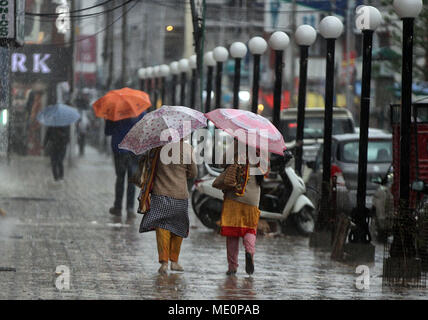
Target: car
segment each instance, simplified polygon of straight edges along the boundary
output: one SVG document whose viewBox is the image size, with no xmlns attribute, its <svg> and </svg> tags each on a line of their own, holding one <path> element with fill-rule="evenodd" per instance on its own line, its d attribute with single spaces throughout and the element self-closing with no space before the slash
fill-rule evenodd
<svg viewBox="0 0 428 320">
<path fill-rule="evenodd" d="M 304 136 L 303 159 L 305 161 L 314 161 L 318 151 L 320 143 L 323 141 L 324 129 L 324 108 L 306 108 L 305 111 Z M 295 144 L 297 125 L 297 108 L 289 108 L 281 112 L 280 130 L 283 135 L 287 148 L 293 148 Z M 333 134 L 355 133 L 355 126 L 353 117 L 351 112 L 345 108 L 333 107 L 333 126 L 332 130 Z"/>
<path fill-rule="evenodd" d="M 337 177 L 337 209 L 346 214 L 350 214 L 351 210 L 356 207 L 356 196 L 358 184 L 358 175 L 359 133 L 332 135 L 332 144 L 331 173 Z M 372 208 L 372 197 L 378 188 L 378 184 L 374 182 L 375 179 L 386 176 L 392 162 L 392 134 L 377 131 L 369 130 L 368 153 L 366 196 L 366 207 Z M 319 202 L 321 192 L 322 174 L 323 148 L 321 147 L 314 162 L 307 163 L 313 170 L 306 183 L 308 191 L 308 196 L 316 206 Z"/>
</svg>

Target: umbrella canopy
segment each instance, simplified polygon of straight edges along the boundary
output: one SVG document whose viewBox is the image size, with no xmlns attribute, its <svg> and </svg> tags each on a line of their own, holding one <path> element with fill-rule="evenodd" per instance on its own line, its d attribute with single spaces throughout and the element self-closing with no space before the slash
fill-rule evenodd
<svg viewBox="0 0 428 320">
<path fill-rule="evenodd" d="M 125 119 L 139 116 L 144 110 L 148 109 L 151 105 L 150 99 L 148 94 L 142 91 L 128 88 L 121 88 L 123 89 L 109 91 L 108 93 L 96 101 L 93 105 L 96 116 L 102 118 L 113 121 L 117 121 Z"/>
<path fill-rule="evenodd" d="M 57 127 L 67 126 L 75 122 L 80 119 L 80 115 L 78 111 L 74 108 L 64 104 L 57 104 L 46 107 L 42 111 L 38 113 L 37 118 L 38 122 L 46 126 L 50 126 Z"/>
<path fill-rule="evenodd" d="M 131 129 L 119 145 L 119 148 L 131 151 L 136 154 L 141 154 L 149 150 L 166 144 L 172 142 L 177 142 L 184 137 L 188 135 L 192 132 L 207 125 L 207 120 L 203 113 L 196 110 L 181 106 L 162 106 L 162 107 L 145 115 L 143 119 L 136 123 Z M 163 132 L 169 136 L 169 140 L 161 140 L 161 136 Z"/>
<path fill-rule="evenodd" d="M 278 130 L 269 120 L 259 115 L 249 111 L 236 109 L 222 109 L 224 108 L 214 110 L 206 114 L 206 117 L 214 123 L 216 127 L 223 130 L 229 134 L 235 137 L 240 141 L 254 148 L 261 149 L 260 143 L 267 142 L 268 151 L 276 154 L 283 155 L 283 153 L 286 148 L 282 134 Z M 254 134 L 256 139 L 247 139 L 248 134 Z M 246 135 L 241 135 L 243 129 Z"/>
</svg>

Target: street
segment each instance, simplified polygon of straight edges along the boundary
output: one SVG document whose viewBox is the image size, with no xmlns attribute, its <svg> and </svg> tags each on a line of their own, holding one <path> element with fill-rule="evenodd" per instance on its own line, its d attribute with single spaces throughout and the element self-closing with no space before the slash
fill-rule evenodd
<svg viewBox="0 0 428 320">
<path fill-rule="evenodd" d="M 191 228 L 189 237 L 183 241 L 180 262 L 185 269 L 184 273 L 169 272 L 167 276 L 159 276 L 155 236 L 154 232 L 143 234 L 138 233 L 141 214 L 133 221 L 126 221 L 124 212 L 122 219 L 115 218 L 108 213 L 108 208 L 112 205 L 114 193 L 114 171 L 112 161 L 89 146 L 84 157 L 76 159 L 72 168 L 66 166 L 65 179 L 62 183 L 53 183 L 47 157 L 13 156 L 10 164 L 0 163 L 0 206 L 6 213 L 5 217 L 0 216 L 0 299 L 248 299 L 426 299 L 426 289 L 414 289 L 382 287 L 382 271 L 383 245 L 376 244 L 376 262 L 370 265 L 370 288 L 357 290 L 356 281 L 358 276 L 355 272 L 356 266 L 344 264 L 330 260 L 330 251 L 316 250 L 308 247 L 308 238 L 284 236 L 276 237 L 257 237 L 254 275 L 250 277 L 246 274 L 242 243 L 237 277 L 226 277 L 227 264 L 224 238 L 203 226 L 190 211 Z M 63 265 L 70 269 L 70 288 L 61 290 L 56 287 L 56 268 Z"/>
</svg>

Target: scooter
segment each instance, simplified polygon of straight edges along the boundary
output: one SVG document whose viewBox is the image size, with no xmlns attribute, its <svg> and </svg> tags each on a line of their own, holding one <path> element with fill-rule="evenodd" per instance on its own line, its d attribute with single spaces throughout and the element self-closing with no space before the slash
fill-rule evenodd
<svg viewBox="0 0 428 320">
<path fill-rule="evenodd" d="M 316 220 L 315 213 L 315 207 L 305 194 L 306 188 L 303 179 L 296 174 L 290 163 L 293 156 L 289 151 L 285 151 L 284 157 L 272 156 L 271 161 L 271 173 L 269 178 L 265 179 L 261 187 L 261 195 L 259 207 L 261 213 L 260 218 L 265 219 L 270 222 L 279 222 L 282 233 L 291 234 L 298 234 L 306 236 L 313 232 Z M 221 190 L 212 187 L 213 180 L 223 171 L 204 164 L 208 174 L 200 179 L 195 181 L 191 199 L 193 209 L 196 215 L 205 226 L 211 229 L 218 229 L 222 210 L 223 194 Z"/>
</svg>

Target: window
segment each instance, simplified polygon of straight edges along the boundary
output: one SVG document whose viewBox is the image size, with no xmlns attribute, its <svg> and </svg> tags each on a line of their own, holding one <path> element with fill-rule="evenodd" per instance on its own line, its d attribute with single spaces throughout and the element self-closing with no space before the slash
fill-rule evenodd
<svg viewBox="0 0 428 320">
<path fill-rule="evenodd" d="M 392 161 L 392 141 L 388 140 L 378 141 L 369 141 L 368 146 L 368 153 L 367 155 L 368 163 L 383 163 Z M 344 143 L 338 155 L 339 160 L 345 162 L 354 163 L 358 163 L 359 151 L 359 142 L 357 141 L 350 142 Z"/>
<path fill-rule="evenodd" d="M 323 138 L 324 132 L 324 118 L 306 118 L 304 125 L 304 139 L 316 139 Z M 286 142 L 295 140 L 297 128 L 297 121 L 293 119 L 288 120 L 281 120 L 281 132 L 283 135 Z M 333 119 L 333 126 L 332 131 L 333 135 L 337 134 L 352 133 L 354 132 L 354 128 L 351 119 Z"/>
</svg>

